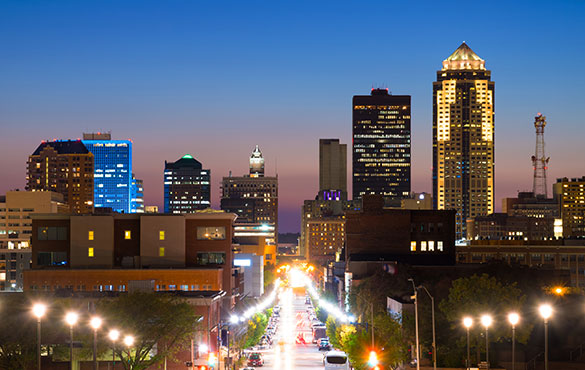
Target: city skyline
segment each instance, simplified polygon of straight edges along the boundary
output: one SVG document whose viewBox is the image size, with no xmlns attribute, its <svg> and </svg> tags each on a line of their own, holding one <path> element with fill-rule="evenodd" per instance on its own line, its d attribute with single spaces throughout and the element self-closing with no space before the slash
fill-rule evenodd
<svg viewBox="0 0 585 370">
<path fill-rule="evenodd" d="M 116 138 L 133 140 L 134 174 L 144 180 L 145 204 L 162 206 L 164 159 L 180 158 L 188 152 L 212 170 L 212 207 L 219 208 L 219 185 L 224 175 L 246 173 L 249 153 L 257 143 L 265 153 L 267 175 L 274 175 L 278 163 L 281 232 L 298 231 L 303 199 L 313 199 L 318 189 L 318 144 L 320 138 L 339 138 L 342 143 L 351 143 L 351 97 L 375 87 L 388 87 L 394 95 L 412 95 L 412 191 L 431 193 L 432 139 L 432 81 L 443 60 L 465 40 L 488 64 L 497 85 L 495 143 L 495 208 L 500 209 L 501 198 L 532 188 L 533 116 L 539 112 L 547 116 L 546 149 L 550 157 L 548 189 L 557 177 L 582 177 L 585 167 L 577 161 L 585 129 L 579 103 L 585 77 L 577 72 L 585 54 L 581 41 L 585 35 L 585 5 L 566 3 L 545 9 L 540 2 L 513 8 L 522 13 L 514 23 L 505 22 L 510 11 L 505 3 L 492 4 L 493 10 L 482 15 L 478 5 L 470 5 L 459 15 L 473 14 L 477 23 L 503 24 L 493 29 L 431 34 L 430 15 L 415 15 L 415 5 L 390 6 L 381 4 L 377 15 L 356 8 L 355 15 L 365 15 L 354 27 L 346 27 L 354 12 L 332 12 L 324 5 L 314 6 L 312 14 L 305 14 L 300 6 L 244 9 L 236 4 L 224 12 L 213 5 L 198 6 L 175 2 L 165 7 L 149 4 L 139 10 L 131 4 L 112 5 L 107 12 L 94 4 L 51 4 L 31 9 L 17 2 L 3 6 L 0 29 L 8 58 L 0 61 L 0 68 L 6 76 L 0 91 L 1 154 L 0 159 L 0 194 L 15 188 L 25 189 L 26 158 L 44 139 L 75 139 L 82 132 L 111 131 Z M 364 42 L 362 37 L 386 30 L 390 26 L 412 31 L 380 53 L 380 58 L 358 58 L 352 54 L 352 45 L 362 40 L 367 46 L 376 45 L 375 38 Z M 428 3 L 428 13 L 438 17 L 452 10 Z M 532 21 L 546 9 L 547 27 L 537 28 Z M 403 20 L 383 14 L 389 9 L 403 11 Z M 221 28 L 235 29 L 245 23 L 248 27 L 236 36 Z M 65 28 L 59 25 L 64 18 L 69 22 Z"/>
</svg>

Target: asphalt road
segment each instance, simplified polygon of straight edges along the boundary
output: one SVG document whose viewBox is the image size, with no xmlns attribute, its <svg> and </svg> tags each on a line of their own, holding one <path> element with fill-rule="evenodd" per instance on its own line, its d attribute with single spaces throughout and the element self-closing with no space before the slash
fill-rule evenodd
<svg viewBox="0 0 585 370">
<path fill-rule="evenodd" d="M 307 370 L 318 369 L 322 370 L 324 367 L 322 363 L 324 352 L 319 352 L 316 344 L 311 343 L 312 335 L 311 330 L 311 326 L 308 320 L 306 311 L 307 307 L 304 297 L 295 297 L 289 289 L 279 296 L 279 303 L 281 307 L 281 313 L 278 327 L 274 337 L 273 346 L 266 350 L 261 351 L 264 357 L 264 366 L 260 369 L 271 370 L 286 370 L 303 369 Z M 301 332 L 306 340 L 307 344 L 300 344 L 296 343 L 296 337 Z"/>
</svg>

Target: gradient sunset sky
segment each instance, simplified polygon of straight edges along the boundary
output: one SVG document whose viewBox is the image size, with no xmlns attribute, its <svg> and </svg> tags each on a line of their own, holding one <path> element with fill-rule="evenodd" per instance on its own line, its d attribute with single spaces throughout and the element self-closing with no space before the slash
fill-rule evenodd
<svg viewBox="0 0 585 370">
<path fill-rule="evenodd" d="M 301 201 L 314 198 L 318 189 L 318 138 L 337 138 L 351 146 L 351 96 L 369 93 L 371 87 L 388 87 L 393 93 L 412 95 L 412 191 L 431 191 L 432 84 L 442 61 L 464 41 L 485 61 L 495 83 L 496 139 L 496 205 L 499 210 L 502 198 L 532 187 L 531 157 L 535 144 L 533 121 L 537 111 L 547 116 L 545 136 L 549 165 L 549 189 L 556 178 L 585 176 L 585 1 L 464 1 L 289 1 L 39 1 L 5 0 L 0 3 L 0 193 L 25 186 L 25 161 L 43 139 L 77 139 L 83 132 L 112 131 L 113 138 L 134 140 L 134 173 L 144 180 L 146 205 L 162 205 L 164 160 L 174 161 L 189 152 L 212 171 L 212 204 L 218 208 L 221 176 L 247 174 L 249 155 L 257 143 L 265 155 L 268 174 L 279 173 L 280 232 L 299 231 Z M 348 147 L 348 175 L 351 171 L 351 151 Z"/>
</svg>

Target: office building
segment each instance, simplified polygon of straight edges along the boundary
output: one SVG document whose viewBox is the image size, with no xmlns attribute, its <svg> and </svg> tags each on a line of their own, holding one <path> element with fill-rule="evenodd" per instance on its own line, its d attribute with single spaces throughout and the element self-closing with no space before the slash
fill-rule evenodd
<svg viewBox="0 0 585 370">
<path fill-rule="evenodd" d="M 102 208 L 111 208 L 114 212 L 125 213 L 132 213 L 132 142 L 129 140 L 112 140 L 110 132 L 104 133 L 84 133 L 82 142 L 94 156 L 94 206 Z"/>
<path fill-rule="evenodd" d="M 518 216 L 538 218 L 559 218 L 559 206 L 557 198 L 547 198 L 543 196 L 535 196 L 533 192 L 519 192 L 517 197 L 513 198 L 503 198 L 502 203 L 502 212 L 512 216 Z"/>
<path fill-rule="evenodd" d="M 134 174 L 132 174 L 131 193 L 131 206 L 130 213 L 145 213 L 144 197 L 143 192 L 143 180 L 139 179 L 136 179 Z"/>
<path fill-rule="evenodd" d="M 467 245 L 460 245 L 456 246 L 457 264 L 483 264 L 495 262 L 502 262 L 512 265 L 521 265 L 545 270 L 548 277 L 563 273 L 568 276 L 568 283 L 573 287 L 583 287 L 585 282 L 585 242 L 582 240 L 560 239 L 558 240 L 473 240 Z M 557 284 L 562 280 L 558 279 Z"/>
<path fill-rule="evenodd" d="M 29 158 L 27 166 L 27 182 L 26 189 L 30 191 L 52 191 L 62 194 L 72 213 L 91 213 L 94 208 L 94 156 L 80 140 L 74 141 L 61 141 L 42 142 Z"/>
<path fill-rule="evenodd" d="M 306 257 L 309 262 L 321 266 L 327 266 L 328 262 L 339 261 L 340 257 L 343 258 L 342 254 L 345 243 L 345 217 L 334 217 L 320 217 L 312 220 L 308 220 L 307 231 L 307 253 Z"/>
<path fill-rule="evenodd" d="M 221 188 L 222 192 L 221 201 L 221 209 L 227 212 L 232 212 L 238 214 L 237 224 L 244 224 L 250 228 L 247 232 L 252 232 L 255 230 L 261 233 L 271 232 L 267 244 L 276 244 L 277 240 L 278 226 L 278 177 L 269 177 L 264 175 L 264 159 L 258 146 L 256 146 L 250 158 L 250 171 L 248 175 L 237 177 L 228 176 L 223 178 Z"/>
<path fill-rule="evenodd" d="M 431 194 L 423 192 L 421 193 L 413 193 L 408 198 L 402 199 L 401 204 L 401 209 L 425 209 L 429 210 L 433 209 L 432 198 Z"/>
<path fill-rule="evenodd" d="M 339 139 L 319 139 L 319 195 L 322 199 L 331 198 L 337 198 L 337 200 L 347 200 L 347 144 L 340 144 Z"/>
<path fill-rule="evenodd" d="M 367 194 L 378 194 L 384 197 L 386 205 L 400 206 L 400 199 L 408 197 L 411 190 L 411 97 L 406 95 L 391 95 L 387 89 L 372 89 L 371 95 L 353 96 L 353 199 L 358 199 Z"/>
<path fill-rule="evenodd" d="M 202 211 L 197 213 L 181 214 L 120 214 L 116 213 L 105 215 L 39 214 L 32 215 L 32 271 L 25 278 L 25 285 L 32 290 L 56 290 L 67 287 L 76 291 L 126 291 L 130 280 L 156 280 L 154 289 L 159 291 L 180 290 L 190 291 L 209 290 L 225 290 L 232 305 L 239 293 L 236 272 L 233 267 L 233 225 L 236 215 L 217 211 Z M 193 269 L 204 269 L 199 273 L 189 272 Z M 167 273 L 159 272 L 166 269 Z"/>
<path fill-rule="evenodd" d="M 346 239 L 345 258 L 347 269 L 354 277 L 359 276 L 369 275 L 376 269 L 382 268 L 381 264 L 404 263 L 415 265 L 455 265 L 455 211 L 385 209 L 382 197 L 378 195 L 369 195 L 362 198 L 362 209 L 358 211 L 352 211 L 346 212 Z"/>
<path fill-rule="evenodd" d="M 202 164 L 189 154 L 187 154 L 175 162 L 169 162 L 165 161 L 164 180 L 164 213 L 192 213 L 198 210 L 205 209 L 210 207 L 211 192 L 210 181 L 211 177 L 209 169 L 203 169 Z"/>
<path fill-rule="evenodd" d="M 457 239 L 465 238 L 466 218 L 486 215 L 494 212 L 494 83 L 491 79 L 491 72 L 485 68 L 485 61 L 472 51 L 464 42 L 443 63 L 443 68 L 437 72 L 437 81 L 433 83 L 433 197 L 435 209 L 442 210 L 456 210 Z"/>
<path fill-rule="evenodd" d="M 488 215 L 472 217 L 467 219 L 467 239 L 471 240 L 478 239 L 490 239 L 494 240 L 509 239 L 536 240 L 542 240 L 555 237 L 555 219 L 552 217 L 544 217 L 546 218 L 510 215 L 506 213 L 493 213 Z"/>
<path fill-rule="evenodd" d="M 554 194 L 559 203 L 560 217 L 562 221 L 562 235 L 567 238 L 580 237 L 585 237 L 585 176 L 580 178 L 559 178 L 553 187 Z"/>
<path fill-rule="evenodd" d="M 31 213 L 48 213 L 69 212 L 69 207 L 65 204 L 63 195 L 55 192 L 45 191 L 8 191 L 5 196 L 0 196 L 0 291 L 23 291 L 23 271 L 29 269 L 31 264 L 31 249 L 30 245 L 32 230 Z"/>
<path fill-rule="evenodd" d="M 234 256 L 234 265 L 242 268 L 244 275 L 244 286 L 242 295 L 248 298 L 261 298 L 264 293 L 264 264 L 262 255 L 259 255 L 251 253 L 239 253 Z"/>
</svg>

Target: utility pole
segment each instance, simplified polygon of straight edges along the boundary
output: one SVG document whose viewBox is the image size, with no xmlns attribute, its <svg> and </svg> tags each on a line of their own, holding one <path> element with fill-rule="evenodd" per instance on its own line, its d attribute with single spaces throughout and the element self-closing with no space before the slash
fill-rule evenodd
<svg viewBox="0 0 585 370">
<path fill-rule="evenodd" d="M 408 279 L 412 284 L 413 286 L 414 294 L 413 298 L 415 302 L 415 326 L 416 348 L 416 362 L 417 370 L 420 370 L 420 364 L 419 343 L 418 322 L 418 302 L 417 289 L 416 287 L 413 279 Z"/>
<path fill-rule="evenodd" d="M 425 287 L 421 285 L 419 288 L 423 288 L 424 290 L 430 298 L 431 299 L 432 311 L 432 341 L 433 363 L 433 370 L 437 370 L 436 353 L 436 346 L 435 325 L 435 313 L 434 298 L 429 292 L 426 287 Z"/>
</svg>

